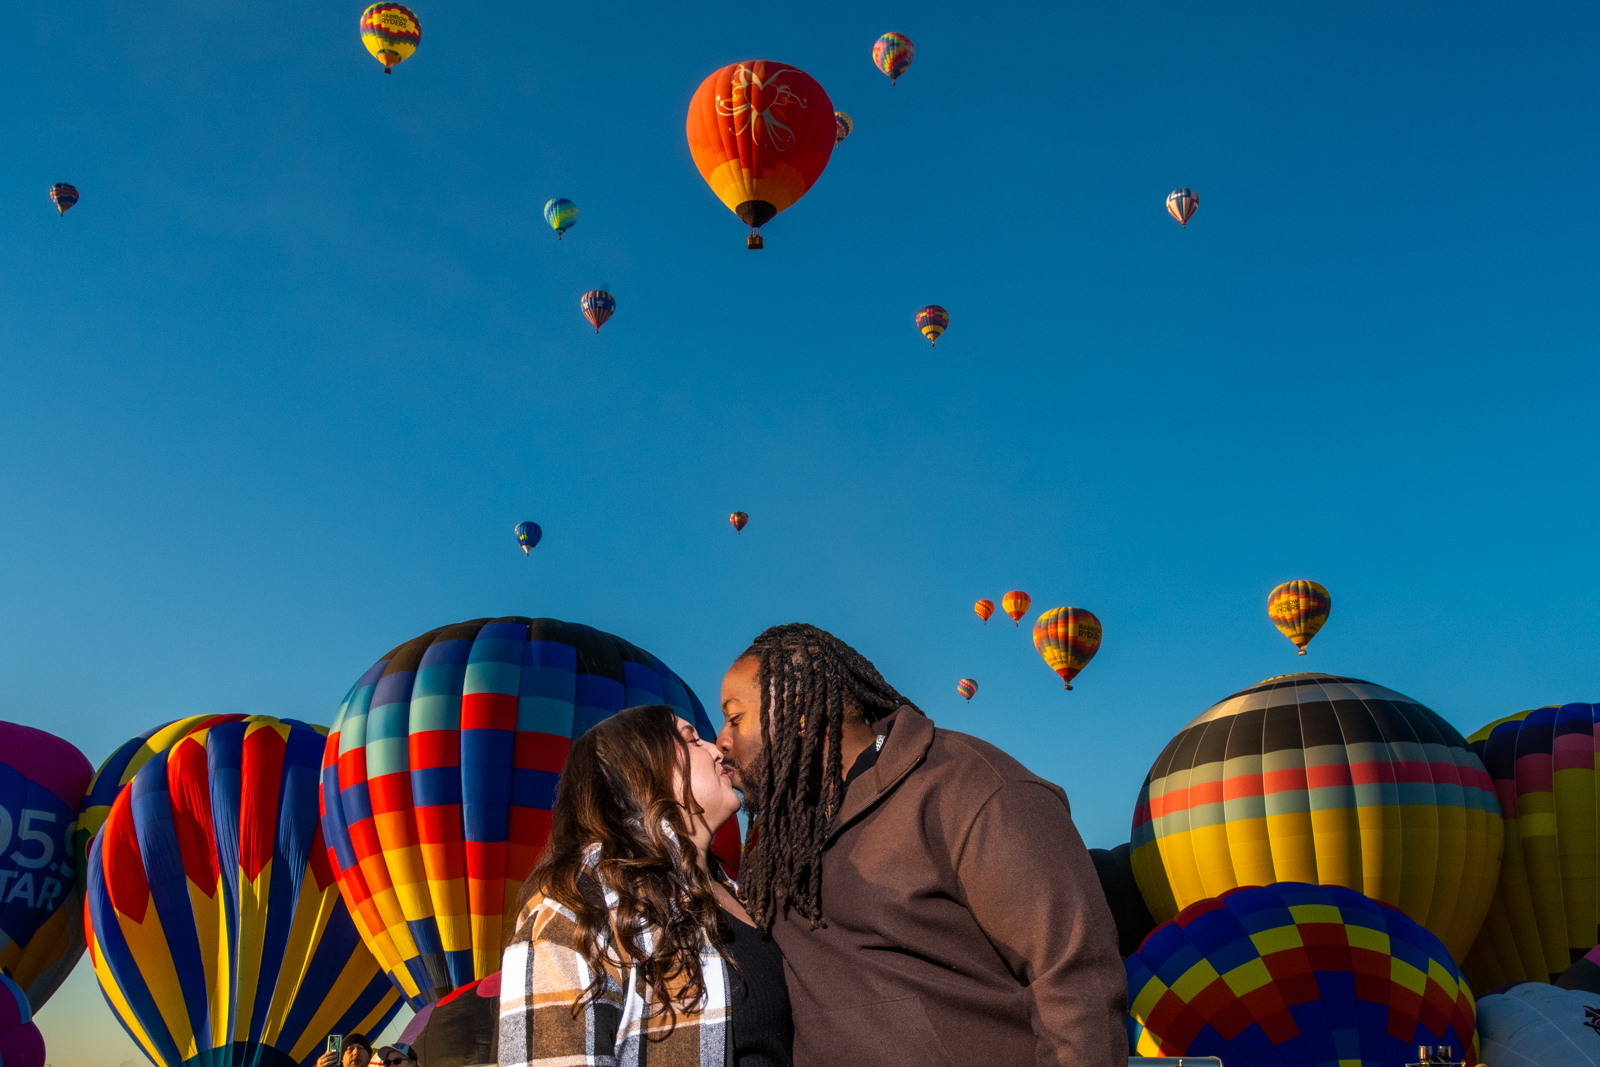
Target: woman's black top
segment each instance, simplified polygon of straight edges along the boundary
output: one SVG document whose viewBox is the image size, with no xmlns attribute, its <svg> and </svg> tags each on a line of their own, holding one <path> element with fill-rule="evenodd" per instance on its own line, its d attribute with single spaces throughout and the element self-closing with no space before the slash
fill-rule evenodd
<svg viewBox="0 0 1600 1067">
<path fill-rule="evenodd" d="M 793 1027 L 782 954 L 776 944 L 757 930 L 730 914 L 731 938 L 725 946 L 739 970 L 730 969 L 734 1048 L 737 1067 L 791 1067 Z"/>
</svg>

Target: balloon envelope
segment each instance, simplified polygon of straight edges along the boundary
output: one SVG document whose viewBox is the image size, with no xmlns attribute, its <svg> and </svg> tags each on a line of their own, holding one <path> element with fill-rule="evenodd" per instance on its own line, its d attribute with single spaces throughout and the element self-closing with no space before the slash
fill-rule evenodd
<svg viewBox="0 0 1600 1067">
<path fill-rule="evenodd" d="M 1504 851 L 1494 895 L 1481 930 L 1463 967 L 1477 988 L 1486 989 L 1508 982 L 1552 982 L 1596 945 L 1600 913 L 1600 783 L 1595 772 L 1600 759 L 1600 705 L 1575 703 L 1523 711 L 1492 722 L 1467 738 L 1472 751 L 1481 758 L 1496 794 L 1504 826 Z"/>
<path fill-rule="evenodd" d="M 1194 214 L 1198 206 L 1198 196 L 1192 189 L 1180 188 L 1170 193 L 1167 199 L 1166 204 L 1169 214 L 1185 228 L 1187 222 Z"/>
<path fill-rule="evenodd" d="M 1002 598 L 1002 610 L 1017 623 L 1024 614 L 1028 611 L 1031 604 L 1031 597 L 1025 592 L 1018 590 L 1014 590 L 1005 594 Z"/>
<path fill-rule="evenodd" d="M 585 293 L 581 299 L 580 306 L 585 318 L 594 326 L 597 334 L 602 325 L 614 314 L 616 302 L 613 296 L 605 291 L 596 290 Z"/>
<path fill-rule="evenodd" d="M 995 611 L 995 606 L 992 600 L 982 599 L 975 603 L 974 608 L 975 612 L 985 624 Z"/>
<path fill-rule="evenodd" d="M 1071 682 L 1096 654 L 1102 639 L 1102 626 L 1096 616 L 1084 609 L 1063 606 L 1046 612 L 1037 619 L 1033 629 L 1033 639 L 1037 650 L 1048 666 L 1062 678 L 1065 689 L 1072 690 Z"/>
<path fill-rule="evenodd" d="M 707 76 L 690 102 L 686 130 L 690 150 L 699 172 L 722 202 L 750 227 L 757 229 L 801 198 L 824 171 L 836 143 L 837 123 L 829 95 L 810 75 L 790 65 L 762 59 L 731 64 Z"/>
<path fill-rule="evenodd" d="M 1279 630 L 1297 646 L 1300 655 L 1304 655 L 1308 644 L 1324 625 L 1331 610 L 1331 598 L 1327 589 L 1314 581 L 1294 580 L 1279 585 L 1270 592 L 1268 603 L 1268 615 Z"/>
<path fill-rule="evenodd" d="M 577 222 L 578 208 L 572 201 L 562 198 L 548 200 L 543 211 L 545 220 L 556 232 L 559 240 L 566 230 L 570 229 Z"/>
<path fill-rule="evenodd" d="M 45 731 L 0 721 L 0 947 L 0 966 L 25 992 L 34 1010 L 42 1006 L 74 967 L 84 951 L 82 899 L 76 883 L 73 845 L 76 819 L 93 771 L 86 758 L 72 744 Z"/>
<path fill-rule="evenodd" d="M 257 716 L 197 728 L 149 758 L 117 798 L 90 851 L 86 908 L 91 924 L 90 955 L 104 995 L 130 1035 L 154 1062 L 169 1067 L 235 1064 L 309 1067 L 323 1051 L 328 1033 L 377 1032 L 398 1010 L 400 999 L 361 940 L 330 870 L 318 816 L 318 781 L 325 729 L 294 721 Z"/>
<path fill-rule="evenodd" d="M 1131 845 L 1124 843 L 1110 850 L 1090 849 L 1089 853 L 1116 926 L 1120 953 L 1124 959 L 1135 952 L 1146 936 L 1155 928 L 1156 924 L 1141 896 L 1131 867 Z"/>
<path fill-rule="evenodd" d="M 44 1039 L 38 1027 L 31 1019 L 32 1011 L 28 997 L 17 983 L 4 974 L 0 974 L 0 1067 L 44 1067 L 46 1060 Z"/>
<path fill-rule="evenodd" d="M 374 57 L 383 64 L 385 73 L 390 73 L 393 67 L 412 55 L 421 41 L 420 22 L 414 12 L 399 3 L 381 2 L 370 5 L 361 15 L 360 28 L 363 44 Z"/>
<path fill-rule="evenodd" d="M 525 556 L 542 541 L 542 528 L 536 523 L 527 520 L 515 526 L 515 531 L 519 545 L 523 548 Z"/>
<path fill-rule="evenodd" d="M 853 121 L 847 113 L 835 111 L 836 133 L 835 138 L 836 144 L 841 144 L 848 138 L 853 130 Z"/>
<path fill-rule="evenodd" d="M 1290 882 L 1238 889 L 1195 904 L 1152 932 L 1124 965 L 1128 974 L 1130 1050 L 1139 1056 L 1216 1055 L 1229 1067 L 1398 1067 L 1413 1060 L 1417 1045 L 1448 1046 L 1460 1053 L 1474 1049 L 1475 1017 L 1472 993 L 1440 941 L 1401 912 L 1343 887 Z"/>
<path fill-rule="evenodd" d="M 403 644 L 384 656 L 358 680 L 341 705 L 328 740 L 323 769 L 323 820 L 340 887 L 368 944 L 415 1009 L 500 968 L 504 917 L 547 840 L 557 782 L 573 737 L 622 708 L 646 704 L 668 704 L 709 739 L 716 734 L 697 697 L 659 659 L 611 634 L 556 619 L 481 619 L 440 628 Z M 727 867 L 738 869 L 738 826 L 730 819 L 713 845 Z"/>
<path fill-rule="evenodd" d="M 1477 1021 L 1482 1058 L 1493 1067 L 1600 1067 L 1600 1037 L 1595 1029 L 1600 1010 L 1600 998 L 1589 992 L 1563 990 L 1544 983 L 1523 983 L 1502 992 L 1485 996 L 1477 1001 Z"/>
<path fill-rule="evenodd" d="M 975 680 L 968 678 L 959 680 L 957 688 L 959 693 L 969 702 L 978 690 L 978 684 Z"/>
<path fill-rule="evenodd" d="M 916 325 L 919 329 L 930 341 L 931 348 L 948 327 L 950 320 L 949 313 L 945 308 L 935 305 L 930 305 L 920 309 L 915 318 Z"/>
<path fill-rule="evenodd" d="M 79 201 L 79 193 L 72 185 L 65 183 L 56 183 L 51 189 L 49 194 L 52 202 L 58 209 L 58 213 L 62 215 Z"/>
<path fill-rule="evenodd" d="M 891 77 L 892 84 L 908 69 L 914 59 L 915 51 L 914 45 L 908 37 L 898 32 L 891 32 L 883 35 L 874 43 L 873 52 L 874 63 L 882 72 Z"/>
<path fill-rule="evenodd" d="M 1193 720 L 1166 746 L 1148 774 L 1135 810 L 1131 837 L 1135 875 L 1154 918 L 1164 921 L 1190 905 L 1240 886 L 1302 881 L 1345 886 L 1397 907 L 1438 936 L 1458 961 L 1464 957 L 1484 920 L 1499 869 L 1503 833 L 1498 805 L 1482 763 L 1452 726 L 1413 699 L 1363 680 L 1314 673 L 1272 678 L 1232 695 Z"/>
<path fill-rule="evenodd" d="M 742 530 L 747 524 L 749 520 L 748 514 L 741 511 L 732 512 L 729 519 L 731 525 L 735 528 L 736 532 L 742 532 Z"/>
</svg>

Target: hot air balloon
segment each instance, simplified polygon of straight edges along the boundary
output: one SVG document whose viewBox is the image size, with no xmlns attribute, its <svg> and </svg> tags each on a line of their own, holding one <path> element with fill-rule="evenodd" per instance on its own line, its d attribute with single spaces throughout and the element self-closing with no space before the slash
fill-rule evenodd
<svg viewBox="0 0 1600 1067">
<path fill-rule="evenodd" d="M 1600 1020 L 1600 1004 L 1593 993 L 1561 989 L 1542 983 L 1524 983 L 1478 999 L 1476 1017 L 1482 1059 L 1495 1067 L 1600 1067 L 1600 1043 L 1596 1027 Z"/>
<path fill-rule="evenodd" d="M 66 183 L 57 183 L 51 187 L 49 195 L 52 202 L 58 209 L 59 215 L 64 217 L 65 212 L 77 203 L 79 199 L 79 194 L 75 187 Z"/>
<path fill-rule="evenodd" d="M 915 49 L 910 39 L 904 35 L 896 32 L 883 34 L 875 43 L 873 49 L 873 61 L 883 73 L 891 77 L 891 85 L 908 69 L 914 59 Z"/>
<path fill-rule="evenodd" d="M 32 1009 L 28 997 L 17 983 L 4 974 L 0 974 L 0 1064 L 4 1067 L 44 1067 L 46 1059 L 45 1043 L 39 1028 L 32 1020 Z"/>
<path fill-rule="evenodd" d="M 107 1002 L 153 1063 L 169 1067 L 235 1063 L 310 1067 L 323 1051 L 327 1034 L 380 1031 L 398 1010 L 400 998 L 362 942 L 338 892 L 318 818 L 318 776 L 326 730 L 295 721 L 255 716 L 196 728 L 149 758 L 117 798 L 89 853 L 87 898 L 91 960 Z"/>
<path fill-rule="evenodd" d="M 1180 188 L 1171 192 L 1167 199 L 1166 204 L 1169 214 L 1185 228 L 1188 221 L 1194 214 L 1198 206 L 1198 195 L 1192 189 Z"/>
<path fill-rule="evenodd" d="M 1398 907 L 1440 938 L 1457 961 L 1463 959 L 1483 923 L 1499 870 L 1503 831 L 1492 784 L 1480 761 L 1457 731 L 1434 712 L 1401 694 L 1362 680 L 1322 674 L 1297 674 L 1267 680 L 1226 698 L 1189 723 L 1164 749 L 1148 774 L 1135 811 L 1131 836 L 1134 869 L 1145 900 L 1156 920 L 1164 922 L 1191 904 L 1239 886 L 1302 880 L 1344 886 Z"/>
<path fill-rule="evenodd" d="M 979 599 L 974 606 L 974 611 L 986 625 L 989 618 L 993 615 L 995 608 L 993 601 L 986 599 Z"/>
<path fill-rule="evenodd" d="M 957 690 L 969 703 L 978 690 L 978 684 L 975 680 L 968 678 L 964 678 L 958 681 Z"/>
<path fill-rule="evenodd" d="M 1062 678 L 1066 690 L 1072 690 L 1071 681 L 1093 658 L 1101 644 L 1102 628 L 1098 619 L 1085 609 L 1062 607 L 1045 612 L 1036 620 L 1033 630 L 1033 639 L 1037 650 L 1046 663 Z"/>
<path fill-rule="evenodd" d="M 393 67 L 411 56 L 419 45 L 421 36 L 420 22 L 414 12 L 399 3 L 381 2 L 372 4 L 363 12 L 360 22 L 362 41 L 367 49 L 383 66 L 385 74 L 391 73 Z"/>
<path fill-rule="evenodd" d="M 1022 616 L 1026 614 L 1031 604 L 1031 598 L 1027 593 L 1019 590 L 1014 590 L 1005 594 L 1002 598 L 1002 610 L 1014 620 L 1014 624 L 1018 624 Z"/>
<path fill-rule="evenodd" d="M 1125 959 L 1136 951 L 1144 939 L 1157 925 L 1151 916 L 1138 889 L 1131 865 L 1131 844 L 1124 843 L 1110 850 L 1092 848 L 1088 850 L 1117 930 L 1120 955 Z"/>
<path fill-rule="evenodd" d="M 562 198 L 548 200 L 544 208 L 544 220 L 556 231 L 559 241 L 566 230 L 574 227 L 578 216 L 578 208 L 572 201 Z"/>
<path fill-rule="evenodd" d="M 1269 595 L 1268 614 L 1278 629 L 1298 647 L 1300 655 L 1305 655 L 1308 643 L 1324 625 L 1331 610 L 1331 599 L 1327 589 L 1315 582 L 1306 580 L 1295 580 L 1278 585 Z"/>
<path fill-rule="evenodd" d="M 581 299 L 580 305 L 585 317 L 595 328 L 597 334 L 601 326 L 611 318 L 616 308 L 615 298 L 609 293 L 602 290 L 595 290 L 585 293 Z"/>
<path fill-rule="evenodd" d="M 853 130 L 853 121 L 847 113 L 835 111 L 836 127 L 835 144 L 842 144 L 850 135 Z"/>
<path fill-rule="evenodd" d="M 502 972 L 497 972 L 460 988 L 430 1006 L 432 1010 L 413 1043 L 419 1063 L 447 1065 L 483 1065 L 496 1063 L 499 1012 Z"/>
<path fill-rule="evenodd" d="M 500 968 L 503 922 L 548 836 L 556 785 L 573 737 L 624 707 L 667 703 L 709 739 L 716 733 L 694 693 L 658 659 L 619 638 L 575 623 L 516 617 L 478 620 L 439 628 L 393 649 L 356 682 L 335 717 L 323 764 L 323 819 L 334 870 L 365 941 L 415 1009 Z M 737 822 L 729 820 L 713 845 L 726 866 L 736 870 L 739 853 Z"/>
<path fill-rule="evenodd" d="M 735 529 L 736 533 L 740 533 L 747 524 L 749 520 L 748 514 L 741 511 L 737 511 L 730 514 L 729 521 Z"/>
<path fill-rule="evenodd" d="M 516 537 L 526 556 L 542 541 L 542 529 L 537 523 L 526 521 L 518 524 L 515 528 Z"/>
<path fill-rule="evenodd" d="M 1217 1056 L 1229 1067 L 1284 1067 L 1290 1065 L 1389 1067 L 1409 1063 L 1418 1045 L 1449 1047 L 1458 1054 L 1474 1049 L 1476 1019 L 1472 992 L 1437 937 L 1396 909 L 1339 886 L 1288 882 L 1237 889 L 1196 903 L 1153 931 L 1124 963 L 1128 975 L 1130 1051 L 1140 1056 Z"/>
<path fill-rule="evenodd" d="M 70 743 L 45 731 L 0 721 L 0 968 L 24 990 L 34 1011 L 43 1005 L 75 966 L 84 950 L 82 899 L 75 886 L 73 840 L 76 819 L 93 771 L 86 758 Z"/>
<path fill-rule="evenodd" d="M 1600 704 L 1575 703 L 1520 712 L 1492 722 L 1466 738 L 1471 750 L 1481 758 L 1497 797 L 1504 827 L 1504 849 L 1497 886 L 1481 930 L 1462 966 L 1477 989 L 1488 989 L 1506 983 L 1529 981 L 1552 982 L 1596 946 L 1600 915 L 1600 786 L 1596 772 L 1600 751 Z"/>
<path fill-rule="evenodd" d="M 701 175 L 724 204 L 752 229 L 746 246 L 753 249 L 764 247 L 759 228 L 801 198 L 822 174 L 836 145 L 837 121 L 829 122 L 835 111 L 826 91 L 809 75 L 793 66 L 764 59 L 730 64 L 705 78 L 691 100 L 686 127 L 690 150 Z"/>
<path fill-rule="evenodd" d="M 930 347 L 934 346 L 937 340 L 948 327 L 950 321 L 948 312 L 943 307 L 936 305 L 930 305 L 923 308 L 917 313 L 915 321 L 918 328 L 930 341 Z"/>
</svg>

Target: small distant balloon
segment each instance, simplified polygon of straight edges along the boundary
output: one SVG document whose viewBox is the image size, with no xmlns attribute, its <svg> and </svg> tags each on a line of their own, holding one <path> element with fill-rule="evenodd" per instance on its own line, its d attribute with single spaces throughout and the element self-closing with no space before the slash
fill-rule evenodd
<svg viewBox="0 0 1600 1067">
<path fill-rule="evenodd" d="M 536 523 L 529 521 L 518 523 L 515 529 L 516 537 L 526 556 L 542 541 L 542 528 Z"/>
<path fill-rule="evenodd" d="M 729 520 L 738 534 L 746 526 L 749 520 L 748 514 L 741 511 L 736 511 L 730 514 Z"/>
<path fill-rule="evenodd" d="M 1268 614 L 1275 625 L 1299 650 L 1298 654 L 1303 656 L 1310 641 L 1324 625 L 1331 610 L 1331 598 L 1327 589 L 1314 581 L 1295 580 L 1278 585 L 1269 595 Z"/>
<path fill-rule="evenodd" d="M 1002 599 L 1002 607 L 1006 614 L 1013 618 L 1015 624 L 1019 623 L 1020 619 L 1029 609 L 1031 602 L 1031 598 L 1025 591 L 1014 590 L 1005 594 Z"/>
<path fill-rule="evenodd" d="M 1180 188 L 1171 192 L 1167 199 L 1166 204 L 1169 214 L 1185 228 L 1187 223 L 1197 209 L 1199 201 L 1198 195 L 1194 190 L 1186 188 Z"/>
<path fill-rule="evenodd" d="M 609 293 L 602 290 L 594 290 L 584 294 L 581 300 L 581 308 L 585 317 L 595 328 L 595 333 L 599 332 L 600 327 L 610 319 L 614 313 L 616 306 L 615 298 Z"/>
<path fill-rule="evenodd" d="M 986 599 L 979 599 L 974 606 L 974 610 L 986 626 L 988 620 L 993 614 L 995 610 L 995 605 L 993 601 Z"/>
<path fill-rule="evenodd" d="M 78 202 L 79 194 L 75 187 L 67 183 L 58 183 L 52 186 L 49 194 L 52 202 L 58 209 L 59 215 L 64 216 L 65 212 Z"/>
<path fill-rule="evenodd" d="M 1101 644 L 1102 628 L 1098 619 L 1085 609 L 1065 607 L 1050 610 L 1039 617 L 1033 629 L 1033 640 L 1040 655 L 1063 680 L 1065 689 L 1072 690 L 1071 681 L 1093 658 Z"/>
<path fill-rule="evenodd" d="M 564 198 L 555 198 L 548 201 L 544 208 L 544 219 L 556 232 L 559 240 L 566 231 L 576 224 L 579 209 L 573 202 Z"/>
<path fill-rule="evenodd" d="M 421 35 L 420 22 L 414 12 L 399 3 L 381 2 L 370 5 L 364 12 L 359 23 L 363 44 L 382 65 L 386 74 L 391 73 L 393 67 L 411 56 L 419 45 Z"/>
<path fill-rule="evenodd" d="M 850 135 L 853 130 L 853 121 L 847 113 L 836 110 L 835 114 L 837 130 L 835 144 L 842 144 Z"/>
<path fill-rule="evenodd" d="M 915 49 L 911 40 L 905 35 L 895 32 L 883 34 L 875 43 L 873 49 L 873 60 L 882 72 L 891 77 L 891 85 L 908 69 L 914 59 Z"/>
<path fill-rule="evenodd" d="M 978 690 L 978 684 L 975 680 L 968 678 L 964 678 L 959 681 L 957 687 L 959 693 L 969 702 Z"/>
<path fill-rule="evenodd" d="M 921 309 L 916 316 L 916 324 L 919 329 L 930 341 L 931 348 L 949 325 L 950 317 L 946 309 L 937 305 L 930 305 Z"/>
</svg>

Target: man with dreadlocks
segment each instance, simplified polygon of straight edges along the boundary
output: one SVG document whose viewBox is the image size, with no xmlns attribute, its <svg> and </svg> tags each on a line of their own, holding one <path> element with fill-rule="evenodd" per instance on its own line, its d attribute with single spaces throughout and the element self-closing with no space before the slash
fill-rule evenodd
<svg viewBox="0 0 1600 1067">
<path fill-rule="evenodd" d="M 741 895 L 757 926 L 768 929 L 786 957 L 795 1031 L 794 1067 L 980 1067 L 986 1065 L 1125 1067 L 1128 1053 L 1125 1025 L 1127 988 L 1113 921 L 1089 856 L 1072 822 L 1065 793 L 990 744 L 936 727 L 853 648 L 816 626 L 791 624 L 765 630 L 728 671 L 722 686 L 724 764 L 759 820 L 741 866 Z"/>
</svg>

